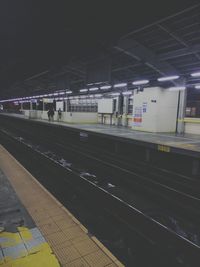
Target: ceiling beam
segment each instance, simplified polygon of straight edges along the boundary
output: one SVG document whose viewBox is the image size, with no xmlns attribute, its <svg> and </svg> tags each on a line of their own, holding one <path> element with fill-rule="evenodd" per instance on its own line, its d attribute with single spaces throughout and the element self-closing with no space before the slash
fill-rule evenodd
<svg viewBox="0 0 200 267">
<path fill-rule="evenodd" d="M 182 45 L 187 48 L 189 48 L 189 46 L 183 39 L 178 36 L 177 35 L 177 34 L 173 32 L 165 26 L 161 25 L 162 24 L 157 24 L 158 27 L 171 36 L 175 40 Z M 194 50 L 193 53 L 199 61 L 200 57 Z"/>
<path fill-rule="evenodd" d="M 158 23 L 162 23 L 171 19 L 173 19 L 173 18 L 181 15 L 191 11 L 191 10 L 195 10 L 199 8 L 200 6 L 199 2 L 198 4 L 196 4 L 190 7 L 180 11 L 181 12 L 178 12 L 169 16 L 154 22 L 145 26 L 128 33 L 129 34 L 124 35 L 121 39 L 125 39 L 130 36 L 147 29 L 158 24 Z"/>
<path fill-rule="evenodd" d="M 166 62 L 160 60 L 152 51 L 148 49 L 134 40 L 125 39 L 127 40 L 121 40 L 115 48 L 119 51 L 124 53 L 148 66 L 148 67 L 152 69 L 161 75 L 178 74 L 180 73 L 173 67 L 173 66 Z"/>
<path fill-rule="evenodd" d="M 196 44 L 198 45 L 194 45 L 189 47 L 184 48 L 169 52 L 161 54 L 158 57 L 161 62 L 162 61 L 166 60 L 180 57 L 193 54 L 195 53 L 195 54 L 200 52 L 200 44 Z"/>
</svg>

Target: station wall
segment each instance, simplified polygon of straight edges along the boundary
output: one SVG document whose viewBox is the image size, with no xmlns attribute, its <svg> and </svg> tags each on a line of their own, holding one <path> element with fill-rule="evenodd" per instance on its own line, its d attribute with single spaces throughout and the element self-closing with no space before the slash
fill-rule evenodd
<svg viewBox="0 0 200 267">
<path fill-rule="evenodd" d="M 133 120 L 133 124 L 132 128 L 135 130 L 153 132 L 175 132 L 176 128 L 177 115 L 178 101 L 178 91 L 174 92 L 157 87 L 151 88 L 144 88 L 143 92 L 138 92 L 134 93 L 134 97 Z"/>
<path fill-rule="evenodd" d="M 97 117 L 97 113 L 83 112 L 62 112 L 61 122 L 74 123 L 97 123 L 98 119 Z M 47 111 L 35 110 L 24 110 L 24 113 L 25 117 L 28 117 L 32 119 L 37 119 L 48 120 L 48 118 Z M 58 113 L 59 112 L 55 111 L 54 120 L 57 121 L 58 119 Z"/>
</svg>

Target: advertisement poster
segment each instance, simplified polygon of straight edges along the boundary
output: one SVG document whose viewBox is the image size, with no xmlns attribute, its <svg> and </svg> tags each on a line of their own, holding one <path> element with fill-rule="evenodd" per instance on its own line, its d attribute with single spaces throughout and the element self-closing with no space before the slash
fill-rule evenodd
<svg viewBox="0 0 200 267">
<path fill-rule="evenodd" d="M 133 126 L 135 126 L 140 127 L 142 123 L 142 112 L 143 108 L 141 107 L 135 107 L 134 111 L 133 120 Z"/>
</svg>

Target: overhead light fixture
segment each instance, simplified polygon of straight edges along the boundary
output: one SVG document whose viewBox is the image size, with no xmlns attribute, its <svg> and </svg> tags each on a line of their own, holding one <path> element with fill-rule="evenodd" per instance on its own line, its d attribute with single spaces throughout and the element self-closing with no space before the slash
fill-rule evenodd
<svg viewBox="0 0 200 267">
<path fill-rule="evenodd" d="M 121 94 L 119 93 L 112 93 L 109 95 L 114 96 L 119 96 Z"/>
<path fill-rule="evenodd" d="M 73 92 L 71 91 L 66 91 L 66 94 L 71 94 Z"/>
<path fill-rule="evenodd" d="M 78 91 L 82 93 L 83 92 L 88 92 L 88 89 L 81 89 Z"/>
<path fill-rule="evenodd" d="M 102 94 L 96 94 L 93 96 L 98 97 L 102 97 Z"/>
<path fill-rule="evenodd" d="M 64 95 L 66 93 L 64 92 L 61 92 L 57 94 L 61 95 Z"/>
<path fill-rule="evenodd" d="M 195 89 L 200 89 L 200 83 L 199 85 L 195 85 Z"/>
<path fill-rule="evenodd" d="M 114 84 L 114 88 L 119 88 L 128 86 L 127 85 L 127 83 L 117 83 L 119 84 Z"/>
<path fill-rule="evenodd" d="M 191 76 L 194 77 L 200 77 L 200 72 L 194 72 L 196 73 L 192 73 Z"/>
<path fill-rule="evenodd" d="M 173 75 L 175 76 L 171 76 L 161 77 L 157 79 L 159 82 L 170 81 L 171 80 L 175 80 L 181 77 L 177 75 Z"/>
<path fill-rule="evenodd" d="M 104 85 L 106 86 L 101 86 L 100 89 L 103 90 L 107 90 L 111 88 L 113 86 L 109 85 Z"/>
<path fill-rule="evenodd" d="M 124 95 L 131 95 L 132 93 L 132 91 L 126 91 L 121 93 Z"/>
<path fill-rule="evenodd" d="M 107 81 L 101 82 L 103 81 L 99 82 L 88 83 L 87 86 L 89 86 L 101 84 L 106 82 Z"/>
<path fill-rule="evenodd" d="M 132 82 L 133 85 L 144 85 L 149 83 L 149 80 L 140 80 Z"/>
<path fill-rule="evenodd" d="M 89 91 L 96 91 L 100 88 L 96 87 L 92 87 L 94 88 L 89 88 Z"/>
<path fill-rule="evenodd" d="M 184 86 L 174 86 L 176 87 L 171 87 L 167 90 L 172 91 L 183 91 L 187 88 Z"/>
</svg>

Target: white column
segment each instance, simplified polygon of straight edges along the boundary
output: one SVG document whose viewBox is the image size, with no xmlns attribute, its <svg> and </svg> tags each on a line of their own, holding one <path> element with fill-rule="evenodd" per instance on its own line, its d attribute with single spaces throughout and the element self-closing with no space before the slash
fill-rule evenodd
<svg viewBox="0 0 200 267">
<path fill-rule="evenodd" d="M 182 91 L 179 91 L 178 109 L 177 124 L 177 133 L 181 134 L 184 133 L 184 121 L 186 108 L 187 94 L 187 89 L 186 89 Z"/>
</svg>

